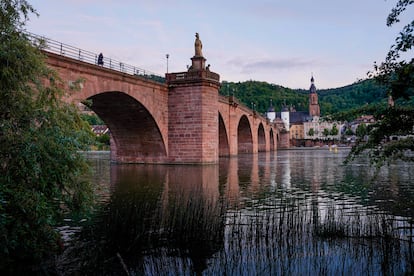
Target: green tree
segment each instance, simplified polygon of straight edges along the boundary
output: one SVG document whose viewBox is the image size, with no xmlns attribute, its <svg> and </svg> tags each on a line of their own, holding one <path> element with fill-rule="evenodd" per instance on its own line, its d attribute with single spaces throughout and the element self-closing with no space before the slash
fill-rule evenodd
<svg viewBox="0 0 414 276">
<path fill-rule="evenodd" d="M 105 123 L 95 114 L 90 114 L 92 115 L 86 114 L 82 114 L 81 116 L 83 120 L 89 123 L 89 125 L 104 125 Z"/>
<path fill-rule="evenodd" d="M 98 150 L 109 149 L 110 145 L 110 135 L 106 133 L 99 136 L 96 136 L 96 141 L 98 148 Z"/>
<path fill-rule="evenodd" d="M 414 44 L 414 20 L 409 23 L 410 24 L 405 25 L 397 37 L 394 44 L 391 47 L 386 57 L 385 61 L 380 64 L 374 64 L 374 72 L 369 72 L 369 76 L 373 77 L 380 83 L 387 87 L 390 95 L 395 99 L 403 98 L 408 99 L 412 93 L 414 85 L 414 58 L 405 60 L 401 58 L 401 54 L 410 52 Z M 391 26 L 400 21 L 399 16 L 406 10 L 407 6 L 413 4 L 414 0 L 399 0 L 387 18 L 387 26 Z M 408 57 L 411 56 L 407 54 Z"/>
<path fill-rule="evenodd" d="M 310 136 L 314 136 L 315 132 L 313 128 L 310 128 L 308 132 L 309 137 Z"/>
<path fill-rule="evenodd" d="M 345 135 L 349 136 L 354 135 L 354 133 L 350 127 L 348 127 L 345 132 Z"/>
<path fill-rule="evenodd" d="M 335 123 L 330 131 L 330 135 L 335 136 L 339 133 L 337 132 L 339 132 L 336 124 Z"/>
<path fill-rule="evenodd" d="M 367 127 L 365 123 L 360 123 L 357 127 L 355 131 L 356 135 L 360 138 L 363 138 L 366 134 L 367 136 Z"/>
<path fill-rule="evenodd" d="M 330 130 L 326 128 L 323 130 L 323 134 L 326 138 L 327 137 L 330 135 Z"/>
<path fill-rule="evenodd" d="M 91 186 L 79 179 L 87 169 L 87 161 L 76 151 L 86 149 L 83 145 L 90 143 L 90 132 L 79 115 L 75 106 L 64 103 L 60 100 L 63 92 L 64 83 L 60 81 L 56 73 L 46 66 L 43 54 L 28 38 L 23 31 L 30 14 L 36 13 L 33 7 L 25 0 L 1 0 L 1 21 L 0 30 L 0 180 L 0 271 L 26 266 L 28 262 L 37 262 L 43 257 L 57 250 L 60 238 L 54 227 L 64 211 L 83 208 L 91 195 Z"/>
<path fill-rule="evenodd" d="M 366 143 L 360 143 L 353 147 L 347 160 L 350 161 L 358 155 L 367 150 L 372 162 L 380 166 L 384 164 L 384 162 L 397 159 L 401 159 L 407 161 L 414 161 L 414 157 L 412 153 L 414 149 L 413 129 L 414 125 L 414 108 L 412 104 L 391 107 L 374 112 L 377 122 L 367 128 L 369 138 Z M 397 37 L 394 44 L 391 47 L 384 61 L 380 64 L 374 64 L 374 71 L 367 74 L 381 84 L 387 87 L 388 94 L 392 96 L 394 100 L 400 100 L 410 103 L 414 93 L 414 58 L 410 54 L 414 45 L 414 19 L 404 27 Z M 399 18 L 409 5 L 413 4 L 414 0 L 399 0 L 387 18 L 387 26 L 391 26 L 400 21 Z M 398 135 L 400 139 L 393 141 L 389 141 L 389 138 L 394 135 Z"/>
</svg>

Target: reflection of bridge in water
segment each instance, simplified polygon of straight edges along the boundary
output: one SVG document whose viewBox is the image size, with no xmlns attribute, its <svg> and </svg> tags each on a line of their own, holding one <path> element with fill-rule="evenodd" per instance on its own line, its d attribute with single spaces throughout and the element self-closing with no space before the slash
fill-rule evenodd
<svg viewBox="0 0 414 276">
<path fill-rule="evenodd" d="M 93 238 L 100 239 L 99 233 L 103 233 L 103 240 L 90 240 L 93 246 L 104 246 L 106 255 L 98 263 L 96 258 L 87 258 L 98 274 L 110 271 L 121 275 L 119 261 L 114 256 L 119 251 L 129 269 L 137 274 L 154 275 L 174 274 L 187 275 L 195 274 L 222 275 L 345 274 L 401 274 L 412 261 L 412 246 L 400 238 L 412 238 L 412 226 L 408 218 L 405 222 L 400 216 L 397 223 L 392 215 L 384 215 L 385 210 L 369 204 L 364 198 L 363 205 L 355 195 L 337 191 L 342 182 L 355 181 L 346 177 L 347 168 L 340 166 L 347 153 L 343 151 L 333 154 L 326 150 L 298 150 L 267 153 L 240 155 L 236 158 L 221 158 L 218 165 L 201 166 L 122 164 L 106 164 L 108 171 L 110 165 L 112 190 L 103 214 L 104 224 L 96 225 L 97 230 L 93 231 Z M 378 231 L 382 231 L 381 219 L 387 219 L 393 237 L 399 245 L 391 246 L 389 235 L 382 240 Z M 331 225 L 343 227 L 346 236 L 322 236 L 319 231 Z M 364 168 L 358 165 L 353 173 L 359 174 L 370 166 Z M 408 184 L 412 178 L 411 174 L 401 178 Z M 104 250 L 92 250 L 88 247 L 87 252 L 104 252 Z M 379 263 L 388 264 L 382 267 Z M 384 182 L 388 185 L 388 177 Z"/>
<path fill-rule="evenodd" d="M 139 68 L 106 58 L 103 61 L 103 66 L 96 64 L 98 55 L 50 40 L 46 40 L 45 52 L 48 65 L 55 69 L 67 86 L 67 91 L 79 79 L 83 80 L 79 92 L 68 94 L 66 100 L 77 103 L 89 100 L 91 109 L 107 124 L 111 133 L 111 159 L 116 162 L 149 163 L 218 163 L 219 156 L 233 156 L 243 153 L 253 153 L 276 150 L 279 139 L 279 129 L 259 114 L 241 104 L 233 97 L 220 96 L 218 92 L 220 86 L 219 75 L 210 71 L 210 66 L 205 66 L 206 59 L 197 52 L 192 59 L 192 66 L 185 72 L 166 74 L 166 79 Z"/>
</svg>

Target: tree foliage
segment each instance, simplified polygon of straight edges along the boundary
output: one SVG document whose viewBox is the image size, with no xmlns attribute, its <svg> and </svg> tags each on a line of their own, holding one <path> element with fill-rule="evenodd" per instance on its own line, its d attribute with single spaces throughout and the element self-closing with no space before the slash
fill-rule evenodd
<svg viewBox="0 0 414 276">
<path fill-rule="evenodd" d="M 403 27 L 389 51 L 384 61 L 380 64 L 374 64 L 374 71 L 368 73 L 368 75 L 387 88 L 388 93 L 396 100 L 400 100 L 404 103 L 410 103 L 405 105 L 390 106 L 385 109 L 376 110 L 374 113 L 378 123 L 367 126 L 367 131 L 369 138 L 367 142 L 361 143 L 355 146 L 348 157 L 348 162 L 363 152 L 367 151 L 372 161 L 379 166 L 391 160 L 400 159 L 406 161 L 414 161 L 413 153 L 414 149 L 414 107 L 412 104 L 412 100 L 414 85 L 414 59 L 411 54 L 414 43 L 414 20 Z M 387 18 L 387 26 L 391 26 L 399 21 L 400 14 L 405 11 L 409 5 L 414 4 L 414 0 L 399 0 Z M 409 57 L 406 59 L 402 58 L 405 56 Z"/>
<path fill-rule="evenodd" d="M 97 116 L 96 114 L 90 114 L 92 115 L 86 114 L 81 114 L 81 118 L 85 121 L 89 123 L 88 124 L 92 126 L 93 125 L 103 125 L 105 124 L 102 119 Z"/>
<path fill-rule="evenodd" d="M 312 128 L 310 128 L 308 132 L 309 137 L 310 136 L 314 136 L 315 134 L 315 130 Z"/>
<path fill-rule="evenodd" d="M 362 139 L 366 134 L 367 136 L 367 125 L 364 123 L 360 123 L 357 127 L 355 131 L 355 133 L 358 137 Z"/>
<path fill-rule="evenodd" d="M 53 228 L 64 211 L 83 208 L 91 195 L 91 186 L 79 179 L 87 170 L 87 163 L 78 151 L 86 148 L 82 146 L 90 143 L 90 132 L 78 114 L 76 107 L 60 101 L 65 86 L 56 73 L 47 67 L 39 47 L 35 47 L 23 31 L 30 13 L 36 12 L 26 0 L 1 0 L 0 30 L 0 186 L 0 271 L 14 267 L 22 261 L 36 261 L 58 249 L 59 236 Z"/>
<path fill-rule="evenodd" d="M 298 110 L 308 110 L 308 94 L 298 93 L 292 89 L 270 83 L 257 81 L 247 81 L 245 82 L 240 82 L 236 83 L 230 82 L 223 82 L 220 90 L 220 94 L 226 96 L 234 96 L 248 107 L 254 109 L 260 113 L 266 113 L 270 105 L 270 101 L 272 100 L 272 104 L 276 111 L 280 111 L 283 105 L 294 106 Z M 254 107 L 251 105 L 254 104 Z"/>
<path fill-rule="evenodd" d="M 367 142 L 361 141 L 356 146 L 352 148 L 350 155 L 348 157 L 348 162 L 363 152 L 367 151 L 372 162 L 379 166 L 396 159 L 414 162 L 414 137 L 413 133 L 414 121 L 414 113 L 412 108 L 389 108 L 383 113 L 377 113 L 376 115 L 377 123 L 366 126 L 361 123 L 362 128 L 358 127 L 356 131 L 358 136 L 361 137 L 366 133 L 369 137 Z"/>
<path fill-rule="evenodd" d="M 330 131 L 330 135 L 334 136 L 338 135 L 339 131 L 336 124 L 335 123 Z"/>
<path fill-rule="evenodd" d="M 318 90 L 319 97 L 319 101 L 321 108 L 322 115 L 333 115 L 342 112 L 344 112 L 366 106 L 376 105 L 377 104 L 386 102 L 386 88 L 372 80 L 363 80 L 347 86 L 331 89 Z M 350 121 L 356 118 L 349 117 L 345 120 Z"/>
<path fill-rule="evenodd" d="M 387 87 L 390 95 L 395 99 L 403 98 L 408 100 L 412 92 L 414 85 L 414 58 L 409 58 L 406 60 L 400 57 L 404 53 L 409 53 L 414 45 L 414 20 L 409 23 L 410 24 L 405 25 L 397 37 L 394 44 L 391 47 L 385 59 L 385 61 L 380 64 L 374 63 L 374 71 L 368 73 L 369 77 L 374 77 L 377 81 Z M 387 18 L 387 26 L 391 26 L 400 21 L 399 16 L 406 10 L 407 6 L 413 4 L 414 0 L 399 0 Z"/>
</svg>

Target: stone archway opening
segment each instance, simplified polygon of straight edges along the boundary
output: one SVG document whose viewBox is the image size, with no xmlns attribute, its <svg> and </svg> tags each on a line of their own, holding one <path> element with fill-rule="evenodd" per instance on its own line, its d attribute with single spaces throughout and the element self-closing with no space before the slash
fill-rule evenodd
<svg viewBox="0 0 414 276">
<path fill-rule="evenodd" d="M 253 144 L 252 133 L 249 121 L 246 115 L 243 115 L 240 119 L 238 126 L 237 132 L 238 144 L 238 153 L 252 153 L 253 151 Z"/>
<path fill-rule="evenodd" d="M 230 154 L 229 144 L 228 139 L 226 128 L 222 117 L 220 113 L 218 114 L 219 122 L 219 156 L 229 156 Z"/>
<path fill-rule="evenodd" d="M 135 99 L 125 93 L 114 91 L 112 92 L 106 92 L 97 94 L 87 99 L 91 102 L 89 107 L 103 120 L 110 130 L 111 134 L 111 160 L 118 162 L 145 163 L 159 163 L 165 161 L 167 154 L 163 137 L 157 124 L 153 117 L 143 105 Z"/>
<path fill-rule="evenodd" d="M 277 147 L 280 147 L 280 142 L 281 144 L 279 133 L 276 134 L 276 139 Z"/>
<path fill-rule="evenodd" d="M 269 138 L 270 146 L 270 151 L 275 151 L 275 142 L 274 138 L 273 129 L 270 129 L 270 136 L 269 134 L 270 140 Z"/>
<path fill-rule="evenodd" d="M 262 123 L 260 123 L 258 130 L 258 134 L 257 132 L 258 138 L 258 150 L 259 152 L 263 152 L 266 151 L 266 141 L 264 128 Z"/>
</svg>

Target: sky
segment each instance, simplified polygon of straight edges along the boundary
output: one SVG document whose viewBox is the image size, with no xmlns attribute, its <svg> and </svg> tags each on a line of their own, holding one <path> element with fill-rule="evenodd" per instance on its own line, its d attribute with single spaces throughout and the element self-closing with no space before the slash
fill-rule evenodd
<svg viewBox="0 0 414 276">
<path fill-rule="evenodd" d="M 315 83 L 318 89 L 342 87 L 366 78 L 374 63 L 383 61 L 390 47 L 394 42 L 396 37 L 408 20 L 391 27 L 386 27 L 386 18 L 397 0 L 231 0 L 113 0 L 28 0 L 40 16 L 32 16 L 26 27 L 27 31 L 67 44 L 96 53 L 101 52 L 107 57 L 163 75 L 167 72 L 167 61 L 169 72 L 183 72 L 191 62 L 191 58 L 194 54 L 195 33 L 198 32 L 203 45 L 203 54 L 210 66 L 210 70 L 220 74 L 220 81 L 242 82 L 248 80 L 263 81 L 291 88 L 309 89 L 311 74 L 315 79 Z M 412 15 L 414 11 L 410 6 L 405 14 Z"/>
</svg>

